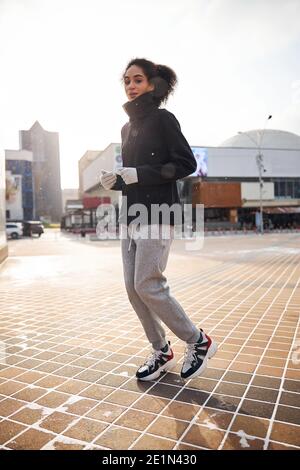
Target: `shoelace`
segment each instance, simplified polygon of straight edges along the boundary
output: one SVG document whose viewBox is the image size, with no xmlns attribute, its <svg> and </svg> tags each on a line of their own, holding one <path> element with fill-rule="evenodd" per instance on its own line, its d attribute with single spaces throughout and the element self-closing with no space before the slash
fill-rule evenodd
<svg viewBox="0 0 300 470">
<path fill-rule="evenodd" d="M 196 354 L 196 345 L 203 347 L 203 353 L 205 353 L 205 349 L 207 345 L 207 343 L 202 344 L 194 343 L 190 343 L 192 344 L 187 344 L 185 352 L 184 361 L 186 362 L 187 360 L 190 364 L 193 360 L 196 360 L 197 359 Z M 206 355 L 204 354 L 203 354 L 204 356 Z"/>
<path fill-rule="evenodd" d="M 162 351 L 158 351 L 154 350 L 153 351 L 146 360 L 144 365 L 150 366 L 155 365 L 155 361 L 159 359 L 162 354 Z"/>
</svg>

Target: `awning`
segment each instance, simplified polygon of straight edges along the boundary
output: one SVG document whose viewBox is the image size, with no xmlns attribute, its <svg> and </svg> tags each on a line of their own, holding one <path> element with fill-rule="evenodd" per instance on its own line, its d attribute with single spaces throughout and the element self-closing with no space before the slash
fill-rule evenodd
<svg viewBox="0 0 300 470">
<path fill-rule="evenodd" d="M 296 207 L 281 207 L 263 208 L 263 212 L 267 214 L 287 214 L 300 213 L 300 207 L 298 206 L 294 206 Z"/>
</svg>

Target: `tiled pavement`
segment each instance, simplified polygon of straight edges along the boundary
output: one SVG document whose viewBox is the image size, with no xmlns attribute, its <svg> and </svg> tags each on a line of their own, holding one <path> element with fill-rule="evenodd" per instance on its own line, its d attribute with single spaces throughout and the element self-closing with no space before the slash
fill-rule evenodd
<svg viewBox="0 0 300 470">
<path fill-rule="evenodd" d="M 201 252 L 185 251 L 184 242 L 174 242 L 167 273 L 171 289 L 195 323 L 211 333 L 219 344 L 219 351 L 202 377 L 183 383 L 178 374 L 185 344 L 169 334 L 178 360 L 177 368 L 154 383 L 136 383 L 134 371 L 148 353 L 149 348 L 140 325 L 127 300 L 123 284 L 119 241 L 95 242 L 61 234 L 57 231 L 49 231 L 40 239 L 9 241 L 10 256 L 0 269 L 0 445 L 2 449 L 300 449 L 300 370 L 299 310 L 300 306 L 300 251 L 299 234 L 251 235 L 207 238 Z"/>
</svg>

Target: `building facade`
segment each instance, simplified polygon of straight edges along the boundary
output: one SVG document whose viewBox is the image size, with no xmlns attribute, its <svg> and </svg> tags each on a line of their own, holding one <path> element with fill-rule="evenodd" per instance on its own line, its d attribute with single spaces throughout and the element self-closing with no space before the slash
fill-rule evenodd
<svg viewBox="0 0 300 470">
<path fill-rule="evenodd" d="M 34 219 L 34 195 L 33 180 L 32 163 L 33 157 L 32 152 L 25 150 L 5 150 L 6 180 L 6 220 L 30 220 Z"/>
<path fill-rule="evenodd" d="M 235 136 L 217 147 L 191 146 L 197 165 L 197 169 L 193 174 L 184 179 L 177 182 L 182 203 L 192 204 L 195 209 L 196 204 L 204 204 L 205 230 L 224 229 L 252 229 L 258 227 L 257 216 L 262 206 L 266 228 L 300 227 L 300 136 L 288 132 L 277 130 L 255 130 Z M 122 165 L 121 148 L 119 143 L 112 143 L 89 164 L 85 168 L 82 173 L 82 184 L 84 197 L 94 198 L 96 209 L 96 203 L 109 202 L 118 208 L 120 201 L 120 192 L 104 190 L 99 183 L 100 170 L 115 171 Z M 258 152 L 261 156 L 261 167 L 259 171 L 257 159 Z"/>
<path fill-rule="evenodd" d="M 219 147 L 207 147 L 207 175 L 197 178 L 191 177 L 192 204 L 201 203 L 205 204 L 205 221 L 207 227 L 212 226 L 225 227 L 235 224 L 236 228 L 253 228 L 257 214 L 262 205 L 266 227 L 287 227 L 295 224 L 300 225 L 300 136 L 289 132 L 277 130 L 255 130 L 238 134 L 222 143 Z M 260 171 L 257 159 L 257 154 L 261 154 L 261 167 Z"/>
<path fill-rule="evenodd" d="M 59 222 L 62 214 L 62 201 L 61 186 L 60 167 L 59 144 L 59 137 L 57 132 L 51 132 L 44 130 L 37 120 L 29 130 L 21 130 L 19 134 L 20 140 L 20 148 L 31 151 L 33 155 L 33 172 L 34 202 L 35 218 L 51 222 Z"/>
</svg>

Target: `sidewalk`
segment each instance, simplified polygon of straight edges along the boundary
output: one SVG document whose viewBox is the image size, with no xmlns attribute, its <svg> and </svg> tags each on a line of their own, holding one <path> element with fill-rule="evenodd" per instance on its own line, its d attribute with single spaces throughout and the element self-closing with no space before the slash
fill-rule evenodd
<svg viewBox="0 0 300 470">
<path fill-rule="evenodd" d="M 65 236 L 54 230 L 47 230 L 41 238 L 9 241 L 9 257 L 0 268 L 0 449 L 192 449 L 300 449 L 300 345 L 299 322 L 300 300 L 300 246 L 298 233 L 216 237 L 208 237 L 201 252 L 185 251 L 184 241 L 175 241 L 166 273 L 173 293 L 195 323 L 209 332 L 219 342 L 219 352 L 209 363 L 209 367 L 203 376 L 183 383 L 178 375 L 185 345 L 173 335 L 169 334 L 178 362 L 176 368 L 156 382 L 138 383 L 134 377 L 135 372 L 150 350 L 141 327 L 127 299 L 123 283 L 119 241 L 95 242 L 75 236 Z"/>
</svg>

